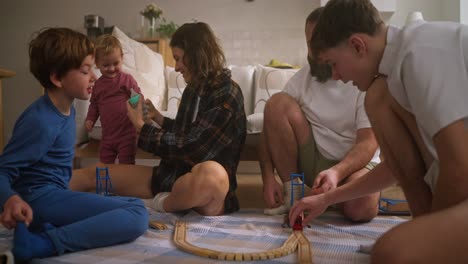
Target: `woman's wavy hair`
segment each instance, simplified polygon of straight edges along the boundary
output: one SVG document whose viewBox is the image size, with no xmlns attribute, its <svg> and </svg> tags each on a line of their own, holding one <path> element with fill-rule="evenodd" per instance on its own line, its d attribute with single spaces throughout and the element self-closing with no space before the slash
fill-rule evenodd
<svg viewBox="0 0 468 264">
<path fill-rule="evenodd" d="M 209 85 L 215 85 L 222 82 L 226 62 L 225 57 L 216 37 L 208 24 L 201 22 L 196 22 L 192 23 L 187 23 L 178 28 L 171 38 L 170 45 L 172 48 L 176 47 L 184 50 L 184 55 L 183 60 L 184 64 L 190 72 L 191 78 L 190 83 L 197 87 L 205 83 Z"/>
</svg>

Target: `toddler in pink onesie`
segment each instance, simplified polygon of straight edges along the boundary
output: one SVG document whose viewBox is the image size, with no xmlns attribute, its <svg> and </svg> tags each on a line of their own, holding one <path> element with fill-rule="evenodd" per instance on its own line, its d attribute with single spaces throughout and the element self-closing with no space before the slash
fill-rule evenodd
<svg viewBox="0 0 468 264">
<path fill-rule="evenodd" d="M 102 138 L 99 151 L 100 161 L 107 164 L 115 163 L 117 156 L 120 163 L 127 164 L 134 164 L 136 152 L 136 131 L 133 125 L 128 118 L 126 104 L 131 95 L 132 88 L 137 93 L 141 94 L 140 88 L 134 78 L 129 74 L 122 72 L 122 66 L 123 54 L 121 45 L 118 39 L 111 35 L 103 35 L 96 40 L 95 55 L 96 65 L 103 75 L 96 81 L 92 91 L 87 117 L 85 123 L 86 129 L 90 132 L 99 116 L 100 117 L 102 128 Z"/>
</svg>

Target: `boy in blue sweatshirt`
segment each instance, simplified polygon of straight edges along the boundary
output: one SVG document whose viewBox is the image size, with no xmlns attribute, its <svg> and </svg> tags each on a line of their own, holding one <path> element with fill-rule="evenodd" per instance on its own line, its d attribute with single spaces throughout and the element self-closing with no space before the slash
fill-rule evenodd
<svg viewBox="0 0 468 264">
<path fill-rule="evenodd" d="M 89 98 L 96 77 L 91 69 L 94 63 L 94 47 L 85 35 L 66 28 L 50 28 L 39 33 L 29 44 L 30 70 L 45 89 L 45 93 L 22 113 L 15 124 L 12 137 L 0 158 L 0 204 L 1 208 L 0 223 L 8 229 L 15 228 L 13 250 L 16 260 L 23 261 L 38 257 L 46 257 L 91 248 L 107 246 L 134 240 L 146 231 L 148 223 L 148 213 L 141 200 L 127 197 L 107 197 L 89 193 L 72 192 L 68 186 L 72 173 L 72 162 L 74 154 L 75 134 L 75 110 L 72 104 L 75 98 L 85 100 Z"/>
</svg>

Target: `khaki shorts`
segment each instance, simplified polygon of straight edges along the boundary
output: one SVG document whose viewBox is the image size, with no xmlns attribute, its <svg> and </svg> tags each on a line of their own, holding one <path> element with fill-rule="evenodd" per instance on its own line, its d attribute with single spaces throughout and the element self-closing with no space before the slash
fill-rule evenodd
<svg viewBox="0 0 468 264">
<path fill-rule="evenodd" d="M 322 171 L 328 169 L 332 167 L 340 162 L 339 160 L 331 160 L 324 157 L 317 148 L 315 140 L 311 128 L 311 135 L 308 140 L 306 144 L 299 146 L 298 161 L 298 167 L 300 171 L 304 173 L 305 184 L 311 188 L 317 175 Z M 371 170 L 378 164 L 374 162 L 369 162 L 366 166 L 367 170 Z"/>
</svg>

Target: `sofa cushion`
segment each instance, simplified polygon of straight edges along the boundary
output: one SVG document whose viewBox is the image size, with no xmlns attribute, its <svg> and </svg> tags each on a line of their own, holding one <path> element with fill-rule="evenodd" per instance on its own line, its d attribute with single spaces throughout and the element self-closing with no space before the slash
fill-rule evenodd
<svg viewBox="0 0 468 264">
<path fill-rule="evenodd" d="M 267 67 L 261 65 L 257 65 L 255 72 L 255 82 L 254 91 L 255 95 L 254 106 L 254 113 L 263 113 L 266 101 L 274 94 L 279 92 L 283 90 L 286 84 L 289 80 L 299 69 L 282 69 Z"/>
<path fill-rule="evenodd" d="M 144 96 L 152 101 L 155 106 L 159 109 L 163 109 L 166 103 L 165 98 L 165 90 L 164 63 L 161 55 L 153 51 L 145 45 L 130 38 L 115 26 L 112 34 L 121 42 L 123 53 L 123 71 L 132 75 L 137 82 Z M 76 120 L 77 128 L 77 144 L 87 140 L 87 134 L 85 130 L 84 124 L 89 104 L 89 100 L 75 100 L 75 107 L 77 110 Z M 99 119 L 95 125 L 93 130 L 88 136 L 95 139 L 101 139 L 101 129 Z M 98 69 L 95 68 L 94 70 L 98 77 L 101 75 Z"/>
<path fill-rule="evenodd" d="M 263 128 L 263 120 L 264 114 L 262 113 L 255 113 L 248 116 L 247 117 L 247 133 L 250 134 L 256 134 L 262 132 Z"/>
<path fill-rule="evenodd" d="M 175 71 L 173 67 L 166 66 L 165 70 L 165 74 L 166 78 L 168 91 L 167 94 L 167 112 L 173 113 L 174 112 L 176 113 L 178 109 L 183 92 L 187 84 L 186 83 L 181 73 Z"/>
<path fill-rule="evenodd" d="M 253 106 L 253 85 L 255 66 L 239 66 L 231 65 L 227 67 L 231 70 L 232 78 L 240 87 L 242 91 L 244 98 L 244 108 L 246 115 L 252 114 Z M 176 72 L 173 67 L 166 66 L 165 72 L 166 76 L 168 91 L 167 101 L 168 103 L 167 112 L 176 112 L 178 108 L 182 94 L 186 86 L 186 83 L 183 78 L 182 74 Z"/>
<path fill-rule="evenodd" d="M 244 105 L 245 113 L 247 116 L 253 113 L 254 97 L 253 88 L 255 67 L 250 65 L 246 66 L 240 66 L 230 65 L 228 68 L 231 70 L 232 78 L 240 87 L 242 91 L 244 98 Z"/>
<path fill-rule="evenodd" d="M 232 78 L 241 88 L 244 98 L 244 107 L 247 118 L 247 133 L 252 134 L 260 133 L 263 128 L 263 112 L 264 102 L 262 108 L 258 108 L 258 112 L 253 113 L 255 91 L 255 87 L 266 91 L 261 98 L 265 101 L 269 99 L 268 93 L 271 86 L 275 93 L 283 89 L 288 80 L 298 71 L 295 69 L 279 69 L 267 67 L 259 65 L 255 67 L 251 65 L 243 66 L 231 65 L 227 67 L 231 70 Z M 168 90 L 168 95 L 167 100 L 168 104 L 167 111 L 162 114 L 169 117 L 175 117 L 184 90 L 186 86 L 183 76 L 172 67 L 166 66 L 165 73 Z M 261 78 L 266 85 L 263 85 L 258 78 Z M 279 84 L 275 83 L 279 80 Z"/>
<path fill-rule="evenodd" d="M 125 35 L 121 30 L 116 27 L 115 26 L 112 34 L 118 38 L 121 42 L 124 54 L 123 66 L 123 70 L 133 76 L 139 85 L 144 96 L 152 101 L 155 106 L 159 109 L 163 109 L 166 105 L 165 96 L 165 87 L 164 62 L 161 55 L 153 51 L 144 44 L 134 40 Z"/>
</svg>

